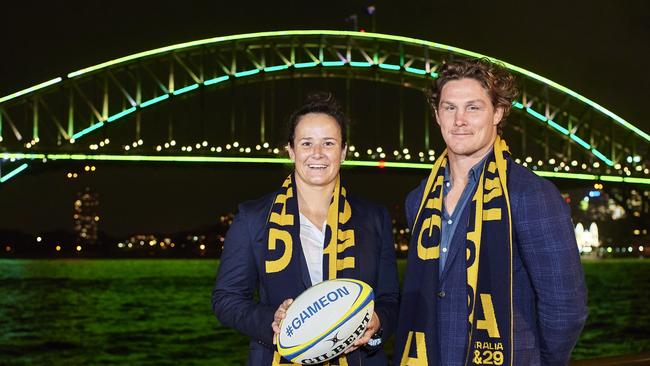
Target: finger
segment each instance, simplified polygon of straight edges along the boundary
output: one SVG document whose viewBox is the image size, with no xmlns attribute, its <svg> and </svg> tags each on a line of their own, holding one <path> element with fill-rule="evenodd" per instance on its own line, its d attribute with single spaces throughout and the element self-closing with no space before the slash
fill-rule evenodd
<svg viewBox="0 0 650 366">
<path fill-rule="evenodd" d="M 353 346 L 349 348 L 343 353 L 347 354 L 352 352 L 356 350 L 357 349 L 359 348 L 357 346 Z"/>
<path fill-rule="evenodd" d="M 366 329 L 364 335 L 368 333 L 369 333 L 373 334 L 377 332 L 378 329 L 377 324 L 370 324 Z"/>
<path fill-rule="evenodd" d="M 362 346 L 368 343 L 371 338 L 372 334 L 365 333 L 364 336 L 353 343 L 353 346 L 357 347 Z"/>
<path fill-rule="evenodd" d="M 274 314 L 274 320 L 271 325 L 273 330 L 276 334 L 280 332 L 280 328 L 279 326 L 281 322 L 286 316 L 286 311 L 293 301 L 293 299 L 285 299 L 280 305 Z"/>
<path fill-rule="evenodd" d="M 280 323 L 286 316 L 286 312 L 278 310 L 274 315 L 274 321 L 278 323 Z"/>
<path fill-rule="evenodd" d="M 291 304 L 293 303 L 293 299 L 286 299 L 281 305 L 282 309 L 286 311 Z"/>
</svg>

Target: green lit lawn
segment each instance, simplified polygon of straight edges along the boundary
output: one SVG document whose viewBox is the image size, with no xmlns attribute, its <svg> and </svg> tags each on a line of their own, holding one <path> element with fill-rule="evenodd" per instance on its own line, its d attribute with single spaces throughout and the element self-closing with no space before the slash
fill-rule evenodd
<svg viewBox="0 0 650 366">
<path fill-rule="evenodd" d="M 218 262 L 217 260 L 0 260 L 0 365 L 235 365 L 244 363 L 247 350 L 247 338 L 220 326 L 210 311 L 210 295 Z M 646 309 L 650 302 L 650 261 L 630 260 L 584 261 L 585 270 L 590 293 L 590 319 L 574 354 L 575 359 L 650 351 L 650 314 Z M 405 264 L 400 261 L 400 272 Z"/>
</svg>

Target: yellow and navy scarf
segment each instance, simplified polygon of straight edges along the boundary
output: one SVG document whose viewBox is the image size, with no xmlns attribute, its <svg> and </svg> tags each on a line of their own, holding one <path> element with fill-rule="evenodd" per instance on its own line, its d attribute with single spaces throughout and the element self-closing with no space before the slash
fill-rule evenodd
<svg viewBox="0 0 650 366">
<path fill-rule="evenodd" d="M 270 303 L 278 305 L 287 298 L 295 298 L 306 289 L 303 279 L 303 271 L 308 269 L 300 263 L 305 261 L 301 245 L 297 187 L 294 183 L 295 179 L 293 173 L 284 182 L 280 191 L 275 198 L 267 221 L 266 236 L 267 249 L 264 256 L 264 269 L 263 280 L 269 289 Z M 357 278 L 356 254 L 353 209 L 346 197 L 347 192 L 338 177 L 328 211 L 323 254 L 323 280 L 339 278 Z M 358 357 L 351 353 L 346 359 L 345 355 L 324 364 L 328 366 L 341 365 L 359 365 Z M 284 359 L 275 350 L 272 360 L 263 364 L 278 365 L 292 365 L 294 364 Z"/>
<path fill-rule="evenodd" d="M 469 212 L 466 230 L 466 242 L 465 254 L 467 279 L 468 341 L 465 365 L 513 365 L 512 261 L 513 255 L 510 202 L 507 187 L 507 170 L 510 157 L 505 141 L 497 137 L 493 150 L 486 160 L 479 181 L 468 208 Z M 450 336 L 445 334 L 438 334 L 437 318 L 439 295 L 439 267 L 443 190 L 442 186 L 447 165 L 447 155 L 446 150 L 437 160 L 427 181 L 413 227 L 399 321 L 396 346 L 396 360 L 402 365 L 439 365 L 440 337 Z"/>
</svg>

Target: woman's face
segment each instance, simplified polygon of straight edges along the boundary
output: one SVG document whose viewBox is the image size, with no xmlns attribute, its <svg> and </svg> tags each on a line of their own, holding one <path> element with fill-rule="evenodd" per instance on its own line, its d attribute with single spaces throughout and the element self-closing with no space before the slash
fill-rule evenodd
<svg viewBox="0 0 650 366">
<path fill-rule="evenodd" d="M 340 165 L 346 154 L 346 148 L 342 143 L 342 134 L 338 123 L 333 117 L 322 113 L 310 113 L 301 117 L 295 128 L 293 146 L 289 145 L 288 149 L 291 160 L 295 163 L 296 180 L 311 186 L 326 186 L 334 182 L 339 173 Z"/>
</svg>

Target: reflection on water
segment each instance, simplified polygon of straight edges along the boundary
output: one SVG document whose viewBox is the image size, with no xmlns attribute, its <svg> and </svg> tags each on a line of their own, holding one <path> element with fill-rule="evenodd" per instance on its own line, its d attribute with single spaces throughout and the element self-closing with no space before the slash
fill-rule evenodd
<svg viewBox="0 0 650 366">
<path fill-rule="evenodd" d="M 211 313 L 210 296 L 218 261 L 214 260 L 0 260 L 0 363 L 10 365 L 235 365 L 244 363 L 248 347 L 247 338 L 219 325 Z M 574 353 L 575 359 L 650 351 L 650 313 L 646 310 L 650 303 L 650 261 L 637 260 L 584 261 L 589 292 L 590 318 Z M 400 264 L 400 273 L 405 269 L 403 260 Z"/>
</svg>

